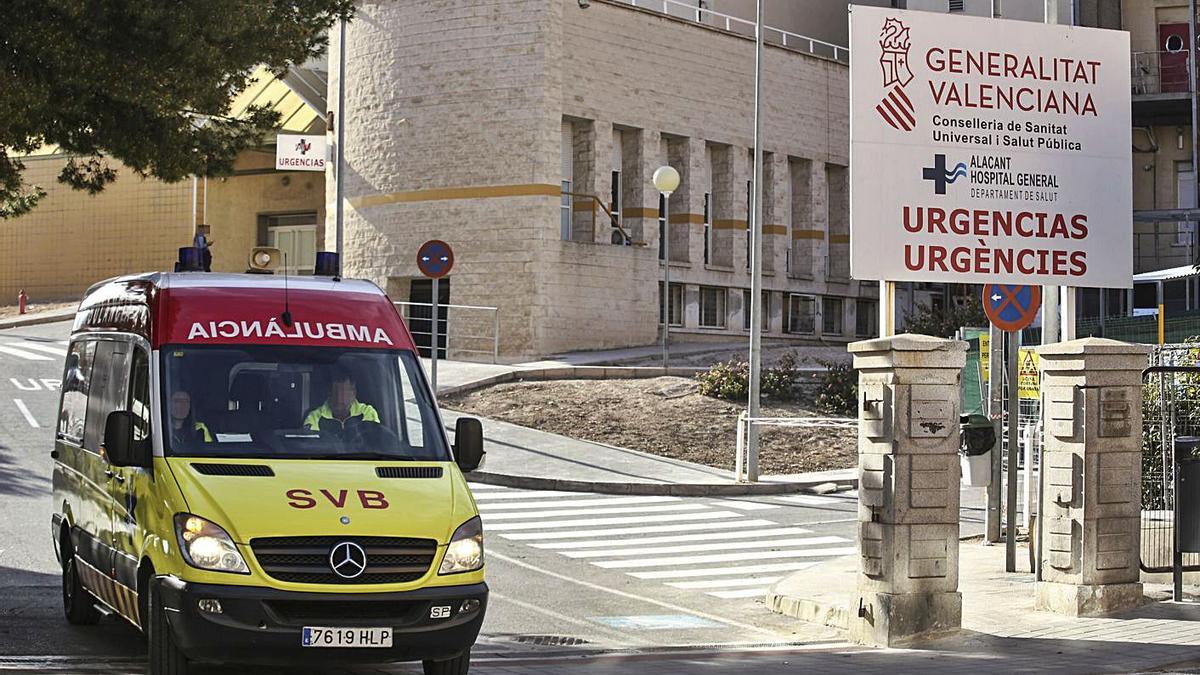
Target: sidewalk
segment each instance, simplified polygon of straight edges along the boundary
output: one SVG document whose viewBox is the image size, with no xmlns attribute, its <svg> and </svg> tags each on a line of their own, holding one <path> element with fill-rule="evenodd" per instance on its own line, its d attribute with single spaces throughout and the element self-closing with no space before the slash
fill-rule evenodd
<svg viewBox="0 0 1200 675">
<path fill-rule="evenodd" d="M 760 477 L 759 484 L 734 483 L 732 472 L 594 442 L 580 440 L 489 419 L 484 419 L 486 464 L 469 476 L 472 481 L 529 489 L 648 495 L 702 496 L 794 493 L 819 487 L 848 489 L 857 485 L 857 471 L 851 470 Z M 501 365 L 438 361 L 438 395 L 487 384 L 511 380 L 521 376 L 535 378 L 551 375 L 556 377 L 651 376 L 661 375 L 663 371 L 657 368 L 638 369 L 623 367 L 586 366 L 553 361 L 514 365 Z M 443 408 L 443 420 L 451 433 L 460 414 Z M 671 369 L 670 374 L 688 375 L 693 371 Z M 423 358 L 427 373 L 430 364 Z"/>
<path fill-rule="evenodd" d="M 65 321 L 70 321 L 74 319 L 76 313 L 75 306 L 65 309 L 57 309 L 21 315 L 0 319 L 0 330 Z"/>
<path fill-rule="evenodd" d="M 986 546 L 977 541 L 962 541 L 960 547 L 960 587 L 963 609 L 961 634 L 928 643 L 915 650 L 879 650 L 872 654 L 901 653 L 911 655 L 899 661 L 901 671 L 913 668 L 943 672 L 936 664 L 948 666 L 958 660 L 957 668 L 994 672 L 1069 670 L 1080 672 L 1137 672 L 1192 660 L 1191 669 L 1200 665 L 1200 602 L 1174 604 L 1160 601 L 1169 598 L 1168 587 L 1146 584 L 1147 604 L 1135 610 L 1111 616 L 1075 618 L 1034 610 L 1033 573 L 1004 573 L 1004 545 Z M 780 613 L 844 629 L 847 625 L 857 572 L 858 558 L 853 556 L 828 561 L 778 582 L 766 596 L 767 607 Z M 1028 567 L 1026 547 L 1018 548 L 1018 566 Z M 864 655 L 867 664 L 875 659 Z"/>
</svg>

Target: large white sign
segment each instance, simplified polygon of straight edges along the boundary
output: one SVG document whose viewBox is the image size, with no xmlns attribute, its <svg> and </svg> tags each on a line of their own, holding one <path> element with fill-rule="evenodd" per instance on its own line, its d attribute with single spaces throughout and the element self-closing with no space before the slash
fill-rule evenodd
<svg viewBox="0 0 1200 675">
<path fill-rule="evenodd" d="M 854 278 L 916 281 L 1032 283 L 1098 287 L 1132 286 L 1132 190 L 1129 33 L 852 5 L 850 82 L 851 270 Z"/>
<path fill-rule="evenodd" d="M 326 136 L 322 135 L 299 135 L 277 134 L 276 164 L 275 169 L 280 170 L 325 171 L 327 152 Z"/>
</svg>

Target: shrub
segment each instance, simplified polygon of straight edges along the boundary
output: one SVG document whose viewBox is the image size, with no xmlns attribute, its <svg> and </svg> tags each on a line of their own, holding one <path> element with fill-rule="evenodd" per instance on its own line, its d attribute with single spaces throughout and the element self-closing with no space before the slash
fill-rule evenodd
<svg viewBox="0 0 1200 675">
<path fill-rule="evenodd" d="M 703 395 L 726 400 L 745 401 L 749 393 L 749 364 L 737 358 L 729 361 L 716 363 L 709 370 L 697 375 L 699 382 L 699 392 Z M 793 400 L 797 398 L 798 388 L 801 382 L 801 374 L 793 354 L 788 353 L 781 357 L 776 366 L 763 369 L 760 384 L 760 392 L 763 397 L 778 400 Z"/>
<path fill-rule="evenodd" d="M 857 373 L 850 364 L 841 363 L 821 362 L 826 371 L 812 375 L 817 384 L 813 402 L 817 409 L 828 414 L 841 415 L 853 417 L 857 415 L 857 388 L 858 378 Z"/>
<path fill-rule="evenodd" d="M 745 400 L 748 396 L 749 364 L 734 358 L 726 362 L 719 362 L 715 364 L 707 371 L 697 374 L 697 378 L 699 382 L 698 390 L 703 395 L 726 400 Z"/>
<path fill-rule="evenodd" d="M 917 304 L 911 314 L 906 315 L 904 325 L 905 332 L 945 338 L 951 338 L 960 327 L 988 326 L 988 320 L 983 311 L 981 298 L 971 295 L 962 306 L 951 302 L 949 307 L 937 310 L 926 304 Z"/>
</svg>

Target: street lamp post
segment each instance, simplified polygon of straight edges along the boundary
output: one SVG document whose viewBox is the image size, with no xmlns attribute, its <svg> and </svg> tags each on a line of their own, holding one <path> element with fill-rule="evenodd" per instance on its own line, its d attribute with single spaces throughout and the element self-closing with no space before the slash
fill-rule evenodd
<svg viewBox="0 0 1200 675">
<path fill-rule="evenodd" d="M 669 366 L 668 337 L 670 316 L 669 317 L 670 273 L 669 200 L 672 193 L 678 188 L 680 181 L 680 176 L 677 170 L 667 164 L 656 169 L 651 180 L 663 198 L 663 225 L 662 236 L 663 266 L 662 321 L 661 341 L 663 366 L 664 370 Z"/>
</svg>

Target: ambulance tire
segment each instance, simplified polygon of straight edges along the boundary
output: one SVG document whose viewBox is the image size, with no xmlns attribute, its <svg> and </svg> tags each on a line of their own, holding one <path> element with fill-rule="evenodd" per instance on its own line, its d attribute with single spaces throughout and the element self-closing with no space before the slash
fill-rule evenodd
<svg viewBox="0 0 1200 675">
<path fill-rule="evenodd" d="M 176 644 L 162 604 L 161 594 L 156 585 L 151 583 L 149 606 L 149 618 L 147 622 L 149 667 L 149 675 L 187 675 L 189 670 L 188 659 Z"/>
<path fill-rule="evenodd" d="M 470 664 L 470 648 L 456 657 L 448 660 L 440 661 L 427 660 L 423 661 L 423 665 L 424 675 L 467 675 Z"/>
<path fill-rule="evenodd" d="M 75 555 L 71 554 L 66 558 L 63 566 L 62 581 L 63 604 L 65 617 L 70 624 L 77 625 L 94 625 L 101 619 L 101 613 L 95 606 L 93 597 L 84 589 L 78 574 Z"/>
</svg>

